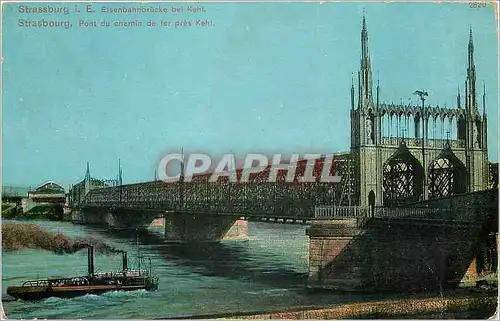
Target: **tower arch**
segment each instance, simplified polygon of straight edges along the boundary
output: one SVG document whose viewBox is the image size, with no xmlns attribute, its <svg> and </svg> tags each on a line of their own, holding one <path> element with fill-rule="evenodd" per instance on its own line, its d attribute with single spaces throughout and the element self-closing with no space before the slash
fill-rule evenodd
<svg viewBox="0 0 500 321">
<path fill-rule="evenodd" d="M 430 163 L 428 171 L 429 185 L 429 198 L 436 198 L 449 196 L 467 192 L 467 173 L 466 168 L 462 162 L 455 156 L 449 145 L 448 141 L 445 149 Z"/>
<path fill-rule="evenodd" d="M 422 166 L 418 160 L 413 156 L 406 146 L 403 140 L 398 149 L 383 165 L 383 202 L 384 206 L 396 206 L 405 203 L 417 201 L 423 196 L 423 183 L 424 171 Z"/>
<path fill-rule="evenodd" d="M 409 104 L 380 101 L 380 89 L 378 80 L 376 90 L 376 105 L 372 96 L 371 62 L 368 47 L 368 31 L 365 16 L 363 15 L 361 38 L 361 67 L 357 73 L 357 94 L 356 96 L 354 73 L 351 77 L 351 142 L 353 194 L 359 205 L 369 205 L 369 196 L 375 194 L 375 205 L 395 206 L 409 202 L 451 195 L 462 192 L 483 190 L 488 184 L 487 116 L 478 114 L 475 87 L 475 69 L 473 55 L 472 31 L 470 32 L 468 65 L 463 98 L 458 87 L 456 105 L 450 108 L 437 106 L 425 105 L 425 99 L 421 98 L 422 104 L 414 105 L 410 100 Z M 446 146 L 454 151 L 449 155 L 443 152 Z M 486 104 L 483 93 L 483 109 Z M 423 93 L 427 96 L 427 91 L 414 91 Z"/>
</svg>

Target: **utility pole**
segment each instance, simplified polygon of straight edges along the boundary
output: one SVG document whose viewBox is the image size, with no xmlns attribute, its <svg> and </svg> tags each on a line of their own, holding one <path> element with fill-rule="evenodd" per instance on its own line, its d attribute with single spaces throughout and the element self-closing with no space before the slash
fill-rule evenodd
<svg viewBox="0 0 500 321">
<path fill-rule="evenodd" d="M 122 171 L 121 164 L 121 160 L 119 157 L 118 164 L 118 181 L 119 197 L 119 205 L 121 205 L 122 201 Z"/>
<path fill-rule="evenodd" d="M 425 152 L 425 147 L 427 132 L 427 126 L 425 114 L 425 97 L 429 95 L 428 94 L 425 90 L 417 90 L 413 93 L 420 97 L 422 104 L 421 108 L 422 108 L 421 112 L 422 122 L 422 139 L 421 144 L 422 152 L 423 182 L 422 181 L 423 191 L 423 200 L 427 199 L 426 169 Z"/>
</svg>

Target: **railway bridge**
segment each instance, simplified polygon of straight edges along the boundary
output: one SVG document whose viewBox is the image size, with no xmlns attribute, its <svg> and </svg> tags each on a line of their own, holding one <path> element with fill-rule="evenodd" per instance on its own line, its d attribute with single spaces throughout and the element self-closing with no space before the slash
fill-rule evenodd
<svg viewBox="0 0 500 321">
<path fill-rule="evenodd" d="M 488 226 L 496 226 L 498 199 L 496 190 L 498 179 L 498 165 L 488 162 L 486 91 L 483 82 L 482 113 L 478 101 L 472 29 L 468 36 L 465 85 L 462 92 L 458 88 L 456 104 L 450 107 L 431 106 L 425 103 L 428 93 L 424 90 L 416 90 L 420 103 L 409 104 L 382 101 L 380 84 L 373 90 L 367 23 L 363 16 L 361 35 L 361 65 L 357 78 L 357 92 L 352 78 L 350 92 L 351 104 L 345 108 L 350 112 L 351 136 L 350 152 L 335 154 L 329 168 L 330 173 L 342 177 L 339 183 L 325 183 L 319 179 L 321 170 L 329 157 L 324 156 L 311 162 L 299 160 L 293 181 L 286 181 L 287 170 L 279 170 L 276 180 L 269 181 L 272 167 L 251 175 L 248 182 L 240 182 L 241 170 L 234 170 L 238 179 L 235 183 L 224 176 L 212 183 L 206 175 L 197 175 L 189 183 L 183 180 L 173 183 L 155 181 L 122 185 L 121 168 L 117 180 L 106 181 L 92 178 L 88 166 L 85 179 L 70 189 L 68 202 L 72 210 L 73 221 L 85 224 L 105 223 L 111 226 L 133 228 L 146 225 L 159 215 L 165 217 L 165 239 L 172 241 L 203 241 L 246 236 L 246 219 L 270 220 L 288 223 L 310 223 L 308 234 L 310 238 L 309 285 L 315 288 L 353 289 L 386 289 L 405 287 L 410 290 L 455 284 L 473 256 L 481 235 L 497 234 L 497 230 L 487 230 Z M 306 183 L 300 179 L 308 169 L 312 171 L 316 181 Z"/>
<path fill-rule="evenodd" d="M 85 224 L 105 223 L 115 228 L 134 228 L 147 226 L 155 217 L 165 217 L 165 236 L 167 240 L 191 241 L 218 240 L 225 238 L 246 237 L 246 219 L 261 220 L 288 223 L 306 223 L 314 219 L 316 205 L 331 206 L 338 204 L 349 205 L 353 181 L 350 177 L 350 160 L 348 154 L 340 154 L 335 157 L 330 167 L 331 175 L 345 172 L 340 183 L 325 183 L 320 181 L 320 175 L 326 158 L 315 159 L 313 163 L 303 160 L 297 162 L 295 176 L 292 182 L 286 182 L 286 171 L 278 171 L 276 181 L 268 182 L 272 166 L 268 166 L 259 173 L 250 174 L 249 182 L 241 183 L 242 170 L 235 170 L 237 182 L 231 182 L 227 176 L 220 176 L 216 182 L 209 182 L 209 174 L 194 176 L 191 182 L 186 182 L 181 178 L 179 182 L 170 183 L 155 181 L 133 184 L 109 186 L 94 183 L 101 180 L 92 179 L 88 170 L 84 180 L 70 189 L 69 204 L 73 209 L 72 218 L 74 222 Z M 299 181 L 308 167 L 313 167 L 312 171 L 316 181 L 305 183 Z"/>
<path fill-rule="evenodd" d="M 165 241 L 199 242 L 247 237 L 247 220 L 252 219 L 288 223 L 308 223 L 307 233 L 309 237 L 309 288 L 355 291 L 415 291 L 457 286 L 471 263 L 486 247 L 488 251 L 496 249 L 498 230 L 498 189 L 494 188 L 481 191 L 457 194 L 389 207 L 370 205 L 336 205 L 348 202 L 349 179 L 339 183 L 290 183 L 282 182 L 270 183 L 265 180 L 266 174 L 266 170 L 247 183 L 232 183 L 227 181 L 209 182 L 208 175 L 196 177 L 193 182 L 166 183 L 159 181 L 96 188 L 88 191 L 78 203 L 73 203 L 73 221 L 82 224 L 104 223 L 116 227 L 133 228 L 146 225 L 159 215 L 165 218 Z M 73 188 L 71 194 L 79 190 Z"/>
<path fill-rule="evenodd" d="M 463 94 L 458 89 L 456 105 L 449 107 L 432 106 L 424 104 L 428 93 L 424 90 L 417 90 L 421 104 L 407 104 L 382 101 L 380 84 L 373 90 L 367 23 L 363 15 L 361 33 L 361 60 L 356 91 L 353 78 L 350 90 L 351 106 L 345 108 L 350 111 L 351 139 L 350 152 L 335 154 L 329 168 L 331 174 L 342 177 L 340 183 L 325 183 L 319 179 L 322 167 L 330 158 L 326 156 L 312 162 L 298 160 L 293 181 L 285 180 L 287 170 L 279 170 L 276 179 L 270 180 L 272 168 L 268 167 L 262 172 L 252 174 L 247 183 L 240 182 L 241 171 L 236 170 L 237 183 L 223 175 L 215 182 L 210 182 L 207 175 L 199 175 L 189 182 L 166 183 L 162 181 L 155 181 L 123 185 L 120 168 L 117 180 L 104 181 L 92 178 L 88 166 L 85 179 L 70 190 L 68 203 L 75 208 L 73 220 L 85 223 L 107 222 L 111 226 L 133 227 L 143 226 L 159 215 L 163 215 L 173 230 L 166 233 L 167 239 L 192 239 L 191 234 L 199 234 L 204 239 L 219 239 L 221 235 L 199 233 L 208 226 L 218 226 L 216 234 L 228 230 L 229 222 L 236 217 L 294 222 L 306 222 L 314 218 L 316 206 L 329 206 L 392 207 L 422 201 L 485 190 L 496 180 L 495 167 L 488 162 L 486 91 L 483 83 L 482 112 L 478 100 L 479 94 L 476 89 L 476 74 L 472 28 L 468 36 L 466 64 L 467 73 Z M 306 183 L 300 179 L 311 167 L 316 181 Z"/>
</svg>

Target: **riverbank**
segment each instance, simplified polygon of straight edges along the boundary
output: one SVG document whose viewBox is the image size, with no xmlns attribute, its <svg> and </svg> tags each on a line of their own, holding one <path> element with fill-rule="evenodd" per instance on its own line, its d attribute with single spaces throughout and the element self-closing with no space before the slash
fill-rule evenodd
<svg viewBox="0 0 500 321">
<path fill-rule="evenodd" d="M 447 318 L 460 319 L 464 318 L 481 319 L 488 318 L 495 314 L 497 308 L 498 298 L 497 293 L 492 293 L 488 295 L 485 294 L 472 297 L 436 298 L 391 300 L 361 303 L 348 304 L 336 307 L 309 309 L 298 311 L 291 311 L 275 313 L 259 314 L 250 315 L 235 317 L 237 319 L 377 319 L 388 318 L 397 319 L 401 318 L 422 319 L 440 319 Z"/>
<path fill-rule="evenodd" d="M 496 288 L 485 290 L 477 288 L 464 288 L 447 292 L 442 296 L 435 296 L 431 297 L 427 294 L 417 294 L 400 298 L 393 296 L 389 298 L 365 302 L 348 303 L 340 305 L 320 306 L 304 306 L 285 309 L 278 311 L 262 311 L 204 315 L 197 315 L 174 318 L 178 319 L 305 319 L 423 319 L 486 319 L 496 314 L 498 303 L 498 292 Z"/>
<path fill-rule="evenodd" d="M 1 209 L 2 207 L 2 218 L 11 218 L 16 217 L 20 215 L 22 215 L 22 209 L 21 204 L 19 204 L 12 202 L 2 202 Z"/>
<path fill-rule="evenodd" d="M 68 299 L 52 299 L 30 302 L 16 301 L 4 302 L 4 307 L 9 318 L 16 319 L 131 319 L 170 318 L 174 319 L 243 318 L 262 318 L 263 314 L 297 312 L 296 319 L 305 317 L 302 311 L 323 310 L 327 318 L 329 309 L 341 307 L 353 307 L 366 314 L 359 316 L 344 316 L 348 318 L 374 318 L 373 314 L 363 312 L 356 307 L 371 303 L 384 302 L 399 305 L 398 300 L 425 300 L 438 298 L 437 293 L 415 295 L 355 294 L 330 292 L 309 292 L 304 289 L 307 276 L 308 239 L 303 226 L 257 222 L 249 222 L 249 242 L 225 242 L 205 244 L 166 244 L 163 239 L 163 228 L 153 228 L 146 232 L 134 233 L 109 230 L 106 226 L 75 225 L 68 222 L 31 221 L 49 232 L 62 233 L 73 240 L 81 238 L 96 238 L 117 249 L 135 253 L 139 243 L 141 255 L 151 257 L 154 274 L 160 279 L 159 289 L 155 291 L 138 291 L 109 293 L 96 297 L 92 295 Z M 57 276 L 85 275 L 87 258 L 84 251 L 62 255 L 52 251 L 42 251 L 24 245 L 23 249 L 2 252 L 2 280 L 3 288 L 21 283 L 27 280 Z M 400 318 L 439 318 L 443 315 L 465 317 L 469 316 L 486 317 L 484 303 L 478 302 L 475 309 L 473 303 L 468 304 L 469 311 L 465 309 L 431 312 L 416 311 L 417 315 L 406 314 Z M 476 286 L 477 277 L 466 280 L 472 289 L 444 293 L 444 299 L 496 296 L 496 291 L 484 292 L 482 288 L 491 288 L 490 283 Z M 119 269 L 121 265 L 120 257 L 96 254 L 94 263 L 103 271 Z M 19 239 L 32 239 L 23 235 Z"/>
<path fill-rule="evenodd" d="M 41 220 L 60 221 L 67 220 L 67 217 L 65 217 L 62 205 L 54 203 L 42 204 L 34 207 L 30 210 L 24 214 L 22 205 L 17 203 L 3 202 L 2 205 L 2 219 L 23 220 Z"/>
</svg>

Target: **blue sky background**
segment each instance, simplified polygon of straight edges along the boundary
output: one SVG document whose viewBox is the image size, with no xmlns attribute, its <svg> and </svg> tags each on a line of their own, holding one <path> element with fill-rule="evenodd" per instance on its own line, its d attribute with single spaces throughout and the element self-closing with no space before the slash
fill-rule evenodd
<svg viewBox="0 0 500 321">
<path fill-rule="evenodd" d="M 497 161 L 498 92 L 497 33 L 493 7 L 473 9 L 465 3 L 204 3 L 208 12 L 201 14 L 163 15 L 165 19 L 212 19 L 216 26 L 209 28 L 97 28 L 45 29 L 18 27 L 18 18 L 72 20 L 75 26 L 79 19 L 108 20 L 124 19 L 160 20 L 160 14 L 123 16 L 95 13 L 64 16 L 18 13 L 18 4 L 3 5 L 3 184 L 34 185 L 50 179 L 67 186 L 84 178 L 86 160 L 90 161 L 92 176 L 115 178 L 119 156 L 122 160 L 125 182 L 152 180 L 159 159 L 168 152 L 178 151 L 182 145 L 186 153 L 203 152 L 216 156 L 229 151 L 241 155 L 254 152 L 279 153 L 329 152 L 348 151 L 350 144 L 350 76 L 359 70 L 361 18 L 365 9 L 369 33 L 374 85 L 379 73 L 382 101 L 418 100 L 412 94 L 417 88 L 429 91 L 428 103 L 451 107 L 455 104 L 458 84 L 463 89 L 466 71 L 469 24 L 473 27 L 479 95 L 482 95 L 481 82 L 486 81 L 490 160 Z M 103 3 L 94 3 L 94 7 L 98 12 Z"/>
</svg>

